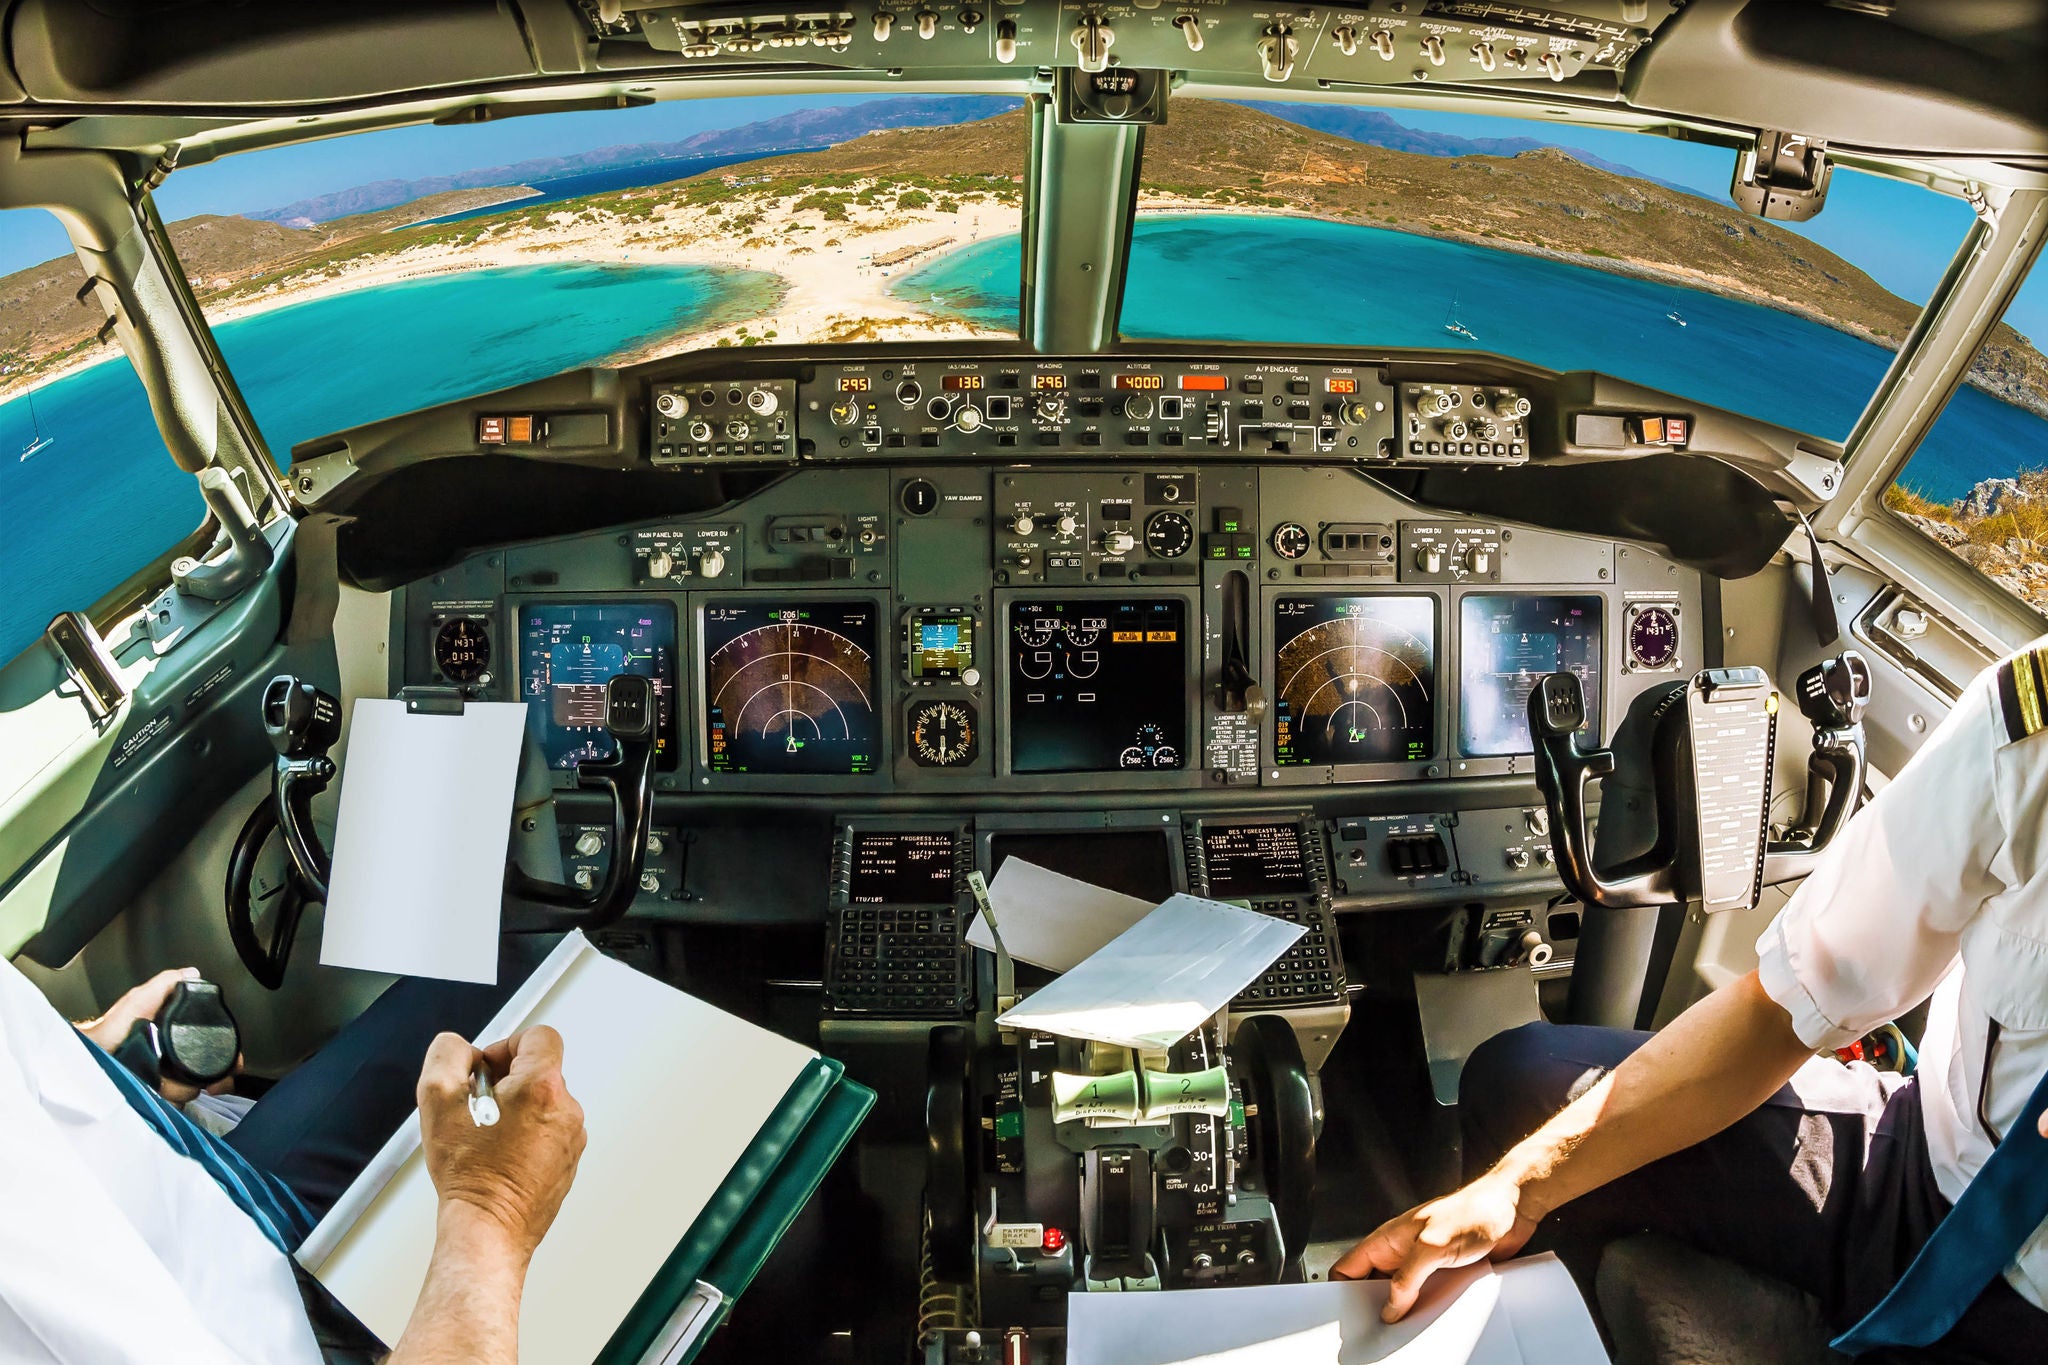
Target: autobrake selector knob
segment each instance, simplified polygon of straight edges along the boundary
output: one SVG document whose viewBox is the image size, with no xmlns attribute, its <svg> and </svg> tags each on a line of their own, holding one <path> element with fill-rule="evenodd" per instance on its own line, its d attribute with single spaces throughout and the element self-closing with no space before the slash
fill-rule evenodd
<svg viewBox="0 0 2048 1365">
<path fill-rule="evenodd" d="M 1105 534 L 1103 541 L 1104 552 L 1111 555 L 1125 555 L 1135 549 L 1137 539 L 1131 533 L 1124 531 L 1113 531 Z"/>
</svg>

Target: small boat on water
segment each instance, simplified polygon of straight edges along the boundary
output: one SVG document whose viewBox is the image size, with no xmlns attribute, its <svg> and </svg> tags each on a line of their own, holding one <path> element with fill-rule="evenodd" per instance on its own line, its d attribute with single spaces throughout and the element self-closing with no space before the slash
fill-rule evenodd
<svg viewBox="0 0 2048 1365">
<path fill-rule="evenodd" d="M 1448 333 L 1464 337 L 1474 341 L 1478 341 L 1477 335 L 1457 318 L 1457 301 L 1454 296 L 1442 329 Z"/>
<path fill-rule="evenodd" d="M 53 443 L 54 438 L 41 432 L 39 418 L 34 405 L 34 390 L 30 389 L 26 395 L 33 429 L 33 433 L 29 443 L 20 451 L 19 462 L 24 462 Z"/>
<path fill-rule="evenodd" d="M 1667 318 L 1682 327 L 1689 326 L 1688 321 L 1683 317 L 1681 312 L 1675 309 L 1666 314 Z"/>
</svg>

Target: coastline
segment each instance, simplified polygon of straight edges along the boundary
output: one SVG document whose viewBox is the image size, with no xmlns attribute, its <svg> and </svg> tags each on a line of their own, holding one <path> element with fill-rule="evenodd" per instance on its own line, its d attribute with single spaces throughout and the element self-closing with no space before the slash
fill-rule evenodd
<svg viewBox="0 0 2048 1365">
<path fill-rule="evenodd" d="M 696 266 L 780 277 L 782 289 L 765 311 L 683 331 L 644 345 L 611 363 L 637 363 L 701 346 L 761 344 L 781 338 L 810 340 L 984 339 L 1008 334 L 921 309 L 889 292 L 891 282 L 931 263 L 937 254 L 1021 229 L 1020 210 L 1000 203 L 969 203 L 952 213 L 912 209 L 868 216 L 878 221 L 827 222 L 813 212 L 814 224 L 790 223 L 775 237 L 732 238 L 715 215 L 698 208 L 669 208 L 638 221 L 565 209 L 547 214 L 544 226 L 506 225 L 471 243 L 415 245 L 286 276 L 253 293 L 201 301 L 209 324 L 215 327 L 264 313 L 384 285 L 486 269 L 557 264 Z M 34 375 L 0 377 L 0 404 L 123 355 L 111 342 L 106 348 Z M 870 263 L 920 246 L 933 248 L 886 267 Z"/>
<path fill-rule="evenodd" d="M 815 343 L 1006 338 L 1012 334 L 906 298 L 891 287 L 982 241 L 1021 231 L 1021 209 L 992 197 L 965 199 L 955 210 L 850 208 L 835 220 L 816 210 L 781 213 L 774 235 L 746 236 L 761 215 L 746 207 L 665 203 L 639 216 L 559 200 L 542 218 L 499 224 L 476 218 L 479 236 L 458 242 L 420 243 L 293 271 L 255 291 L 200 300 L 210 324 L 217 326 L 282 308 L 385 285 L 471 271 L 544 264 L 687 265 L 776 277 L 780 289 L 772 300 L 720 306 L 711 325 L 686 329 L 605 359 L 608 364 L 634 364 L 696 348 L 803 341 Z M 1136 208 L 1142 218 L 1295 218 L 1411 235 L 1524 255 L 1712 294 L 1804 318 L 1896 354 L 1896 344 L 1799 302 L 1777 296 L 1730 277 L 1661 262 L 1562 251 L 1513 240 L 1383 225 L 1298 209 L 1230 205 L 1154 192 Z M 46 372 L 0 378 L 0 405 L 122 355 L 111 346 Z M 2001 391 L 1970 374 L 1967 382 L 1993 398 L 2048 419 L 2048 395 Z M 752 317 L 733 315 L 733 307 L 760 307 Z"/>
</svg>

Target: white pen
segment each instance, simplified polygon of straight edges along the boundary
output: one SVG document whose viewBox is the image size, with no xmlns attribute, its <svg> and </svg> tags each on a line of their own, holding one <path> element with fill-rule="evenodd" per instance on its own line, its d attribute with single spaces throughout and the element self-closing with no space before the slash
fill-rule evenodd
<svg viewBox="0 0 2048 1365">
<path fill-rule="evenodd" d="M 475 1126 L 488 1127 L 496 1125 L 500 1118 L 500 1111 L 490 1076 L 488 1064 L 479 1057 L 472 1069 L 470 1094 L 468 1100 L 469 1113 Z"/>
</svg>

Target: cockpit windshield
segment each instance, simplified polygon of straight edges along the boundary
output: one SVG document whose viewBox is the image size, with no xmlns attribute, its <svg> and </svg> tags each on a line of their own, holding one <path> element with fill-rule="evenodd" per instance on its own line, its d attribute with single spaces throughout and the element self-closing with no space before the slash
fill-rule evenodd
<svg viewBox="0 0 2048 1365">
<path fill-rule="evenodd" d="M 586 365 L 634 363 L 697 348 L 1015 336 L 1016 273 L 1008 277 L 1009 317 L 966 319 L 934 307 L 916 275 L 934 260 L 1019 231 L 1026 140 L 1017 100 L 999 96 L 858 97 L 818 96 L 677 101 L 624 111 L 539 115 L 492 127 L 412 127 L 234 157 L 174 174 L 156 196 L 176 248 L 247 401 L 281 463 L 293 444 L 321 433 Z"/>
<path fill-rule="evenodd" d="M 1592 369 L 1832 440 L 1846 438 L 1972 222 L 1967 204 L 1919 187 L 1838 168 L 1825 212 L 1806 223 L 1765 222 L 1735 209 L 1729 194 L 1735 151 L 1658 137 L 1516 119 L 1300 103 L 1240 104 L 1184 97 L 1173 100 L 1165 127 L 1150 130 L 1121 328 L 1125 337 L 1440 348 L 1501 354 L 1557 370 Z M 2032 348 L 2036 392 L 2048 392 L 2048 375 Z"/>
</svg>

